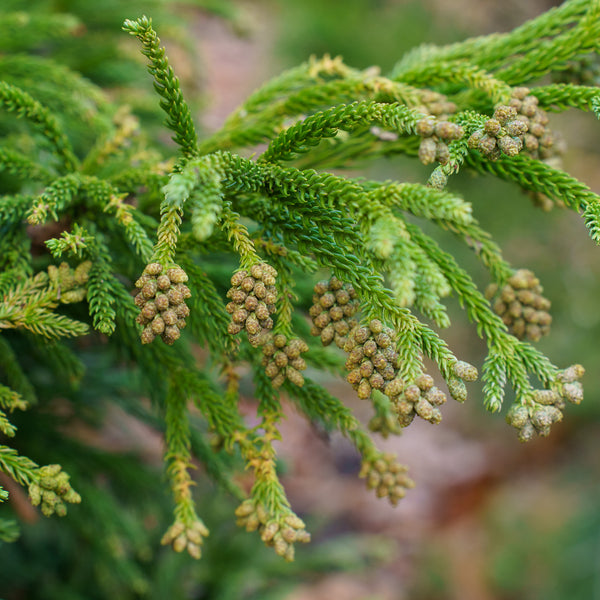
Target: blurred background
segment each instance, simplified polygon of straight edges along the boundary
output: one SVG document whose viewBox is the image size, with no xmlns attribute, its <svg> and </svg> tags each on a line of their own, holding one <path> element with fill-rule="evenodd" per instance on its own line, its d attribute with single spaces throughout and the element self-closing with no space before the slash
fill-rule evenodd
<svg viewBox="0 0 600 600">
<path fill-rule="evenodd" d="M 85 506 L 69 509 L 69 516 L 59 523 L 30 515 L 19 543 L 0 545 L 0 599 L 187 598 L 198 600 L 272 599 L 297 600 L 519 600 L 600 599 L 600 342 L 600 256 L 578 216 L 559 208 L 543 213 L 514 185 L 462 174 L 450 180 L 450 187 L 473 203 L 475 216 L 497 241 L 514 267 L 534 270 L 552 303 L 553 332 L 538 345 L 561 368 L 579 361 L 586 367 L 584 404 L 571 408 L 549 438 L 521 444 L 502 416 L 485 413 L 475 384 L 465 405 L 446 405 L 441 426 L 416 421 L 400 438 L 381 440 L 381 446 L 394 452 L 408 465 L 416 486 L 395 509 L 373 495 L 357 477 L 360 459 L 341 437 L 326 438 L 290 409 L 282 426 L 281 461 L 285 485 L 294 509 L 306 520 L 314 542 L 298 550 L 296 562 L 290 566 L 262 546 L 256 535 L 236 530 L 232 520 L 235 503 L 219 496 L 198 469 L 197 508 L 211 531 L 200 563 L 157 547 L 169 501 L 155 491 L 160 479 L 160 437 L 115 409 L 103 414 L 93 431 L 79 432 L 98 447 L 98 472 L 104 450 L 127 452 L 112 487 L 122 511 L 120 521 L 105 530 L 86 521 Z M 118 29 L 123 18 L 151 14 L 187 96 L 198 97 L 197 122 L 209 133 L 252 91 L 271 76 L 314 55 L 341 55 L 349 66 L 364 68 L 378 64 L 385 74 L 405 51 L 422 42 L 447 43 L 471 36 L 510 29 L 559 3 L 548 0 L 454 0 L 327 0 L 271 0 L 200 3 L 199 8 L 154 2 L 92 4 L 65 0 L 60 8 L 78 14 L 90 32 L 111 29 L 126 54 L 138 51 Z M 600 193 L 600 128 L 592 114 L 551 115 L 552 128 L 561 130 L 569 144 L 564 168 Z M 104 86 L 115 99 L 126 98 L 152 121 L 154 96 L 129 88 L 119 73 L 89 61 L 76 67 Z M 456 355 L 481 367 L 484 347 L 456 302 L 449 299 L 453 326 L 445 336 Z M 395 158 L 370 165 L 365 175 L 371 178 L 425 182 L 430 169 L 409 160 Z M 101 380 L 104 396 L 130 393 L 135 383 L 118 371 L 105 369 L 90 358 L 90 376 Z M 443 231 L 435 234 L 484 287 L 486 276 L 470 252 Z M 369 412 L 344 382 L 313 373 L 368 422 Z M 95 489 L 86 490 L 102 505 L 102 476 Z M 151 90 L 141 69 L 140 89 Z M 123 490 L 134 486 L 137 494 L 129 497 Z M 108 558 L 93 565 L 99 553 Z M 185 43 L 177 34 L 186 29 Z"/>
</svg>

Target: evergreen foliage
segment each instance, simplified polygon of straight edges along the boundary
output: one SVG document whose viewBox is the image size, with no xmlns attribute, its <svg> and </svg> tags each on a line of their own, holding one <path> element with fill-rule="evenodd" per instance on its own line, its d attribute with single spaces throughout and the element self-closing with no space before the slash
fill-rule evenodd
<svg viewBox="0 0 600 600">
<path fill-rule="evenodd" d="M 501 410 L 508 387 L 516 393 L 506 418 L 524 440 L 547 435 L 567 402 L 578 404 L 583 398 L 581 365 L 558 367 L 532 344 L 549 330 L 549 305 L 533 272 L 513 268 L 476 219 L 471 203 L 451 192 L 452 176 L 464 168 L 514 181 L 544 206 L 559 204 L 582 214 L 594 242 L 600 242 L 600 197 L 559 167 L 561 140 L 549 127 L 547 112 L 571 108 L 599 112 L 598 89 L 579 84 L 553 84 L 524 88 L 548 73 L 563 71 L 599 48 L 600 0 L 570 0 L 510 33 L 478 38 L 444 47 L 421 46 L 402 58 L 389 76 L 352 69 L 337 58 L 314 58 L 270 81 L 249 97 L 216 134 L 199 140 L 184 94 L 148 17 L 126 20 L 122 29 L 139 40 L 177 151 L 149 150 L 136 118 L 125 110 L 114 112 L 100 90 L 77 72 L 44 57 L 17 53 L 29 47 L 15 31 L 26 26 L 31 44 L 68 34 L 76 22 L 42 14 L 28 20 L 6 11 L 0 16 L 12 36 L 3 38 L 0 65 L 0 105 L 4 111 L 0 165 L 5 186 L 0 205 L 0 431 L 16 445 L 0 445 L 0 472 L 27 488 L 31 502 L 47 514 L 65 515 L 68 503 L 87 502 L 84 466 L 72 481 L 56 462 L 40 467 L 21 446 L 12 413 L 33 408 L 42 382 L 27 374 L 32 362 L 52 368 L 52 380 L 74 392 L 85 373 L 77 348 L 104 347 L 138 377 L 153 404 L 150 410 L 131 402 L 128 409 L 164 432 L 166 469 L 174 504 L 174 519 L 161 541 L 198 558 L 208 530 L 196 512 L 192 491 L 193 452 L 201 457 L 217 484 L 238 498 L 237 520 L 287 560 L 293 560 L 296 543 L 310 541 L 303 521 L 293 512 L 277 474 L 275 448 L 284 394 L 312 421 L 347 436 L 360 455 L 367 486 L 394 504 L 414 485 L 403 465 L 376 447 L 374 438 L 342 402 L 301 372 L 308 366 L 338 370 L 345 360 L 346 376 L 360 397 L 374 406 L 370 430 L 396 435 L 417 417 L 439 424 L 447 394 L 462 403 L 478 369 L 456 357 L 441 333 L 450 323 L 443 299 L 455 295 L 488 347 L 482 368 L 483 402 L 492 413 Z M 402 153 L 433 166 L 427 183 L 374 181 L 331 173 L 369 158 Z M 418 224 L 424 220 L 453 233 L 474 251 L 489 273 L 490 288 L 481 292 L 463 266 Z M 240 365 L 250 366 L 259 422 L 252 427 L 240 412 Z M 330 278 L 316 284 L 308 331 L 298 284 L 319 270 Z M 34 73 L 58 73 L 71 99 L 61 111 L 58 87 L 29 85 Z M 241 490 L 232 478 L 241 463 L 255 478 L 249 490 Z M 83 143 L 70 120 L 86 113 L 89 129 Z M 0 519 L 0 538 L 14 540 L 14 522 Z M 193 351 L 197 344 L 210 350 L 209 365 L 200 366 Z M 440 373 L 426 374 L 424 359 L 431 359 Z M 89 506 L 89 514 L 102 521 L 99 506 Z M 210 256 L 222 263 L 219 269 L 209 268 Z M 192 405 L 203 415 L 199 427 Z M 340 350 L 323 351 L 333 342 Z"/>
</svg>

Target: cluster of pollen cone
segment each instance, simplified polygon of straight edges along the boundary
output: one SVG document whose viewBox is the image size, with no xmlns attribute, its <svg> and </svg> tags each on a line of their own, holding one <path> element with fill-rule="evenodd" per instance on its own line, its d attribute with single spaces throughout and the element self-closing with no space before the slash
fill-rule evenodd
<svg viewBox="0 0 600 600">
<path fill-rule="evenodd" d="M 277 291 L 275 285 L 277 273 L 275 269 L 266 263 L 254 264 L 249 270 L 239 270 L 231 277 L 231 287 L 226 295 L 230 300 L 226 308 L 231 317 L 228 331 L 232 336 L 245 330 L 250 344 L 255 347 L 262 346 L 268 339 L 268 335 L 274 324 L 271 315 L 276 311 Z"/>
<path fill-rule="evenodd" d="M 185 302 L 192 294 L 186 284 L 188 277 L 184 270 L 177 266 L 165 269 L 162 264 L 155 262 L 147 265 L 142 275 L 136 282 L 136 286 L 139 290 L 135 298 L 135 304 L 141 309 L 136 321 L 144 327 L 141 336 L 142 344 L 150 343 L 159 335 L 166 344 L 172 345 L 180 336 L 180 331 L 187 325 L 185 320 L 189 313 L 189 309 Z"/>
<path fill-rule="evenodd" d="M 319 335 L 326 346 L 333 340 L 348 354 L 345 365 L 348 372 L 347 380 L 356 391 L 359 398 L 366 400 L 371 398 L 374 391 L 382 392 L 391 402 L 391 407 L 401 428 L 408 426 L 416 416 L 435 424 L 440 422 L 442 417 L 439 407 L 446 402 L 446 395 L 435 385 L 432 376 L 422 372 L 412 381 L 407 381 L 400 375 L 401 361 L 396 346 L 396 335 L 394 330 L 385 326 L 378 318 L 361 325 L 353 318 L 359 308 L 354 289 L 335 278 L 330 280 L 317 283 L 315 287 L 314 303 L 309 312 L 313 322 L 312 335 Z M 459 401 L 463 400 L 466 393 L 463 381 L 474 381 L 477 377 L 477 370 L 467 363 L 460 361 L 454 365 L 454 376 L 448 382 L 450 394 Z M 343 322 L 344 327 L 338 327 Z"/>
</svg>

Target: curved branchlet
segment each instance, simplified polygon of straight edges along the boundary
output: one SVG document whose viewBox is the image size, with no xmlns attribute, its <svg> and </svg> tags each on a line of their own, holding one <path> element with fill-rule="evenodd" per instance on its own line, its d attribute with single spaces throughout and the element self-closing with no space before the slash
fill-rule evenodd
<svg viewBox="0 0 600 600">
<path fill-rule="evenodd" d="M 155 90 L 161 97 L 160 105 L 167 115 L 166 125 L 174 132 L 174 140 L 181 149 L 184 159 L 188 159 L 198 154 L 196 133 L 190 110 L 184 99 L 180 87 L 179 81 L 175 76 L 166 56 L 164 48 L 160 46 L 160 40 L 153 29 L 151 20 L 146 15 L 134 20 L 126 20 L 123 26 L 124 30 L 138 38 L 142 44 L 143 48 L 142 52 L 149 60 L 148 70 L 153 77 Z"/>
<path fill-rule="evenodd" d="M 26 118 L 46 139 L 61 162 L 61 170 L 68 172 L 77 168 L 78 161 L 74 154 L 70 143 L 60 127 L 55 117 L 42 105 L 24 91 L 13 85 L 0 80 L 0 106 L 7 111 L 16 113 L 18 117 Z"/>
</svg>

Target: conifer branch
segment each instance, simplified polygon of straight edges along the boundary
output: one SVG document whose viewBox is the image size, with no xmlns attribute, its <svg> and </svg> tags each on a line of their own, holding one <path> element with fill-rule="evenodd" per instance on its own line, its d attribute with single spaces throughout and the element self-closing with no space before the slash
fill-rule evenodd
<svg viewBox="0 0 600 600">
<path fill-rule="evenodd" d="M 0 81 L 0 106 L 9 112 L 15 112 L 18 116 L 26 119 L 44 135 L 61 161 L 63 170 L 68 172 L 77 169 L 78 161 L 73 152 L 69 141 L 61 130 L 57 121 L 48 110 L 24 91 L 6 82 Z"/>
<path fill-rule="evenodd" d="M 502 158 L 496 161 L 484 161 L 474 155 L 470 155 L 467 159 L 470 165 L 480 172 L 489 172 L 501 178 L 516 182 L 524 189 L 542 193 L 555 200 L 563 202 L 567 207 L 579 212 L 583 210 L 586 223 L 593 240 L 600 244 L 600 239 L 597 235 L 598 229 L 598 206 L 600 202 L 600 197 L 594 193 L 585 185 L 563 171 L 552 167 L 542 162 L 526 156 L 520 155 L 509 159 Z"/>
<path fill-rule="evenodd" d="M 166 400 L 166 432 L 165 436 L 167 448 L 165 459 L 167 463 L 167 473 L 171 481 L 171 486 L 175 503 L 174 515 L 176 520 L 163 537 L 162 543 L 172 545 L 177 552 L 187 551 L 192 557 L 199 559 L 201 554 L 202 537 L 208 535 L 208 531 L 201 520 L 197 516 L 191 490 L 194 483 L 189 472 L 192 468 L 190 449 L 191 445 L 189 424 L 186 406 L 186 396 L 184 388 L 177 382 L 177 374 L 173 373 L 170 378 L 169 387 Z"/>
<path fill-rule="evenodd" d="M 87 325 L 54 312 L 60 301 L 60 287 L 50 284 L 46 273 L 42 272 L 34 277 L 26 280 L 21 284 L 11 289 L 7 290 L 0 304 L 0 329 L 7 329 L 22 328 L 30 331 L 35 334 L 44 336 L 48 338 L 67 337 L 75 337 L 83 335 L 88 331 Z"/>
<path fill-rule="evenodd" d="M 160 105 L 167 115 L 166 125 L 174 132 L 174 141 L 178 144 L 185 160 L 198 155 L 197 138 L 190 110 L 181 93 L 179 81 L 176 77 L 166 57 L 164 48 L 160 46 L 160 40 L 152 27 L 152 21 L 147 16 L 143 16 L 134 21 L 127 19 L 123 25 L 123 29 L 138 38 L 142 44 L 143 48 L 142 52 L 149 60 L 148 70 L 154 79 L 154 88 L 161 98 Z"/>
<path fill-rule="evenodd" d="M 41 165 L 35 162 L 28 157 L 10 148 L 4 147 L 0 147 L 0 171 L 5 171 L 20 178 L 24 181 L 39 181 L 44 184 L 48 183 L 55 177 L 50 171 Z"/>
</svg>

